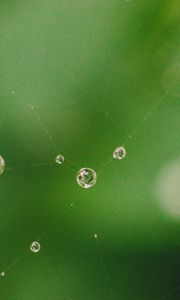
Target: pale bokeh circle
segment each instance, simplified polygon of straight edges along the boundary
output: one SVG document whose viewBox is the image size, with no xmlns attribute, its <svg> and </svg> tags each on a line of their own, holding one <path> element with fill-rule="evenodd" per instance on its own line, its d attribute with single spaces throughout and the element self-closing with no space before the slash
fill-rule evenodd
<svg viewBox="0 0 180 300">
<path fill-rule="evenodd" d="M 164 212 L 168 213 L 167 214 L 179 219 L 180 221 L 180 158 L 178 159 L 173 161 L 164 166 L 160 172 L 158 177 L 156 181 L 156 190 L 157 196 L 160 202 L 160 204 Z"/>
</svg>

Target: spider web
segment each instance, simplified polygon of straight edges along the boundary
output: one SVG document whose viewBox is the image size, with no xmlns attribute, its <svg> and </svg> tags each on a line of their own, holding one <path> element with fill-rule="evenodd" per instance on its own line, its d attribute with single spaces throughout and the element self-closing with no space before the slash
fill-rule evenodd
<svg viewBox="0 0 180 300">
<path fill-rule="evenodd" d="M 85 256 L 86 250 L 90 246 L 92 257 L 98 256 L 104 279 L 99 283 L 103 286 L 97 291 L 103 299 L 118 299 L 119 296 L 115 294 L 116 290 L 112 278 L 116 279 L 118 275 L 117 271 L 110 270 L 104 253 L 107 246 L 103 248 L 103 240 L 107 239 L 106 232 L 106 224 L 100 225 L 97 218 L 94 222 L 93 214 L 95 206 L 93 198 L 102 193 L 102 181 L 105 180 L 105 186 L 112 185 L 112 171 L 115 175 L 114 180 L 120 175 L 122 177 L 127 175 L 126 170 L 136 157 L 132 154 L 135 146 L 139 146 L 138 152 L 142 152 L 142 146 L 141 136 L 147 143 L 146 135 L 151 134 L 153 120 L 158 124 L 158 118 L 165 107 L 169 109 L 173 95 L 162 88 L 152 93 L 153 100 L 148 104 L 141 100 L 146 96 L 142 93 L 139 103 L 136 94 L 137 106 L 130 99 L 128 104 L 121 102 L 123 113 L 117 111 L 118 105 L 117 101 L 111 102 L 104 101 L 105 94 L 97 84 L 94 88 L 94 82 L 87 88 L 81 80 L 77 79 L 73 69 L 70 73 L 68 64 L 61 68 L 62 76 L 66 77 L 66 81 L 70 82 L 79 100 L 68 104 L 66 109 L 66 103 L 62 101 L 59 107 L 58 98 L 48 104 L 47 99 L 42 103 L 38 98 L 30 100 L 23 95 L 23 88 L 11 91 L 8 103 L 2 113 L 0 128 L 2 134 L 1 143 L 7 144 L 7 149 L 1 152 L 6 161 L 6 172 L 3 176 L 7 179 L 2 182 L 2 186 L 7 184 L 10 179 L 11 184 L 17 175 L 17 184 L 26 177 L 22 195 L 27 196 L 26 190 L 30 190 L 33 203 L 28 205 L 31 215 L 37 209 L 36 218 L 32 215 L 35 224 L 29 220 L 28 225 L 32 224 L 32 231 L 28 233 L 28 228 L 20 234 L 23 238 L 19 243 L 25 251 L 16 251 L 21 253 L 1 270 L 7 275 L 16 265 L 20 269 L 27 254 L 30 262 L 29 244 L 34 240 L 42 242 L 42 250 L 48 255 L 45 249 L 52 253 L 56 247 L 56 239 L 59 233 L 62 239 L 66 234 L 64 250 L 72 246 L 76 252 L 81 251 L 85 254 L 84 261 L 92 259 Z M 41 192 L 36 194 L 36 183 L 31 188 L 28 182 L 32 182 L 37 171 L 39 175 L 39 185 L 42 177 L 45 185 L 45 177 L 52 177 L 51 188 L 61 172 L 61 179 L 64 183 L 60 190 L 61 206 L 57 207 L 58 199 L 53 201 L 56 211 L 51 214 L 47 213 L 50 206 L 46 204 L 43 208 L 43 216 L 39 225 L 38 214 L 40 207 L 36 207 L 38 196 L 45 199 L 58 197 L 51 192 L 47 198 L 41 186 Z M 90 195 L 76 187 L 76 172 L 86 164 L 91 167 L 98 171 L 98 179 L 97 186 L 91 191 L 87 191 Z M 123 144 L 127 150 L 127 158 L 120 163 L 112 159 L 112 153 L 115 147 Z M 101 139 L 103 134 L 102 142 L 96 141 L 98 146 L 93 149 L 94 140 L 89 151 L 85 148 L 90 146 L 90 140 L 85 138 L 84 134 L 91 135 L 91 128 L 97 132 L 97 138 Z M 179 241 L 173 223 L 170 219 L 167 226 L 173 234 L 171 243 L 179 246 Z M 19 127 L 15 135 L 18 146 L 14 145 L 15 151 L 10 144 L 13 140 L 14 134 L 11 130 L 11 139 L 9 135 L 9 129 L 5 130 L 10 122 L 10 130 L 17 123 Z M 66 139 L 68 126 L 72 126 L 69 131 L 74 127 L 76 132 L 83 128 L 80 134 L 75 137 L 71 136 L 73 143 Z M 58 153 L 65 155 L 65 164 L 59 167 L 54 162 L 55 158 Z M 82 221 L 74 227 L 76 240 L 67 223 L 78 219 Z M 179 285 L 163 295 L 159 300 L 167 298 L 179 291 Z M 76 299 L 66 287 L 63 299 Z M 87 196 L 89 203 L 85 203 L 91 214 L 83 210 L 84 200 Z M 74 152 L 74 143 L 80 144 L 83 136 L 84 142 L 84 147 L 76 147 Z M 167 127 L 159 128 L 158 133 L 165 135 Z M 119 73 L 123 74 L 127 72 L 127 66 L 125 63 Z M 160 154 L 156 144 L 153 150 L 156 156 Z M 81 241 L 79 249 L 77 234 L 79 228 Z M 17 165 L 8 162 L 9 157 L 18 162 Z M 108 210 L 110 206 L 105 205 L 98 210 Z M 85 232 L 81 232 L 80 228 L 85 223 Z M 108 84 L 107 79 L 102 76 L 101 81 Z M 19 199 L 19 205 L 25 205 L 25 201 Z M 113 130 L 117 132 L 114 137 L 110 139 Z M 21 228 L 21 220 L 14 219 Z M 9 245 L 12 236 L 5 240 Z M 103 155 L 101 155 L 103 147 L 107 149 Z M 70 197 L 67 197 L 66 189 L 70 191 Z M 122 118 L 123 114 L 128 117 L 128 121 Z M 165 127 L 166 113 L 162 123 Z M 67 94 L 62 92 L 61 97 L 67 97 Z M 114 218 L 111 209 L 109 218 Z M 91 124 L 95 114 L 95 124 Z M 21 196 L 21 188 L 16 194 Z M 18 135 L 22 133 L 23 138 L 19 139 Z M 83 212 L 88 220 L 82 218 Z M 68 256 L 73 253 L 67 249 Z M 148 170 L 152 171 L 151 166 L 148 164 Z M 85 58 L 92 54 L 92 49 Z M 177 98 L 173 97 L 174 102 L 178 102 Z M 22 150 L 29 155 L 22 155 Z M 7 211 L 7 218 L 12 217 Z M 21 162 L 21 156 L 23 156 L 25 161 Z M 173 120 L 176 126 L 176 115 Z M 89 205 L 91 199 L 94 206 Z M 100 268 L 97 267 L 99 274 L 101 274 Z M 76 113 L 68 114 L 70 110 Z M 15 256 L 12 249 L 11 256 Z M 48 192 L 46 185 L 44 190 Z M 104 234 L 102 229 L 105 225 Z M 23 219 L 23 208 L 21 214 Z M 62 116 L 65 111 L 65 118 Z M 148 149 L 144 148 L 143 153 Z M 30 94 L 30 99 L 34 96 Z M 34 196 L 37 201 L 33 201 Z M 26 224 L 25 219 L 22 224 Z M 87 95 L 86 101 L 83 100 Z M 151 99 L 148 95 L 147 100 Z M 132 118 L 132 124 L 129 123 Z M 100 190 L 97 189 L 100 184 Z M 152 240 L 154 232 L 152 231 Z"/>
</svg>

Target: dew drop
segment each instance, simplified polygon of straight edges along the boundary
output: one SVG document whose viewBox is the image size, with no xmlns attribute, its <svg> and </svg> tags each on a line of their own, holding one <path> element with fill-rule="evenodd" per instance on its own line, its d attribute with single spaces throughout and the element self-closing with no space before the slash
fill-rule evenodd
<svg viewBox="0 0 180 300">
<path fill-rule="evenodd" d="M 2 175 L 5 169 L 5 161 L 3 157 L 1 155 L 0 158 L 0 175 Z"/>
<path fill-rule="evenodd" d="M 57 164 L 63 164 L 64 160 L 64 156 L 60 154 L 56 156 L 55 161 Z"/>
<path fill-rule="evenodd" d="M 30 246 L 30 250 L 35 253 L 39 252 L 41 247 L 40 243 L 36 241 L 35 241 L 33 242 L 32 242 Z"/>
<path fill-rule="evenodd" d="M 88 168 L 83 168 L 79 170 L 76 177 L 77 183 L 78 183 L 80 187 L 85 188 L 90 188 L 95 185 L 97 178 L 96 172 L 92 169 Z"/>
<path fill-rule="evenodd" d="M 1 272 L 0 275 L 2 277 L 6 276 L 5 275 L 5 272 Z"/>
<path fill-rule="evenodd" d="M 114 151 L 113 154 L 113 158 L 114 158 L 118 160 L 122 160 L 126 155 L 126 151 L 124 147 L 120 146 L 121 147 L 117 147 Z"/>
</svg>

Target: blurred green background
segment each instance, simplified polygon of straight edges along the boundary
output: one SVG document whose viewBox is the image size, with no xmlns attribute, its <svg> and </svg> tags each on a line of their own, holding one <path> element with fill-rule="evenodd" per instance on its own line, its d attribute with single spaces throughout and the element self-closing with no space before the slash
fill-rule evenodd
<svg viewBox="0 0 180 300">
<path fill-rule="evenodd" d="M 180 8 L 178 0 L 139 0 L 86 1 L 68 0 L 2 1 L 0 3 L 0 59 L 0 153 L 5 159 L 7 169 L 0 179 L 0 273 L 8 268 L 5 276 L 0 278 L 0 290 L 1 300 L 97 300 L 102 299 L 141 300 L 180 299 L 180 290 L 173 291 L 180 283 L 180 260 L 179 256 L 180 244 L 180 189 L 180 128 L 180 59 Z M 91 167 L 98 172 L 98 182 L 92 189 L 84 190 L 76 184 L 76 172 L 83 167 Z M 112 151 L 126 141 L 127 157 L 122 161 L 112 161 L 108 166 L 104 165 L 112 156 Z M 51 228 L 41 240 L 41 251 L 35 255 L 29 251 L 22 255 L 32 241 L 37 240 L 47 228 Z M 65 156 L 65 166 L 55 165 L 54 160 L 59 152 Z M 56 150 L 52 145 L 44 129 L 46 128 L 53 140 Z M 98 241 L 94 237 L 94 233 L 98 233 Z M 17 263 L 13 264 L 16 258 L 21 258 Z M 34 106 L 34 114 L 29 106 Z"/>
</svg>

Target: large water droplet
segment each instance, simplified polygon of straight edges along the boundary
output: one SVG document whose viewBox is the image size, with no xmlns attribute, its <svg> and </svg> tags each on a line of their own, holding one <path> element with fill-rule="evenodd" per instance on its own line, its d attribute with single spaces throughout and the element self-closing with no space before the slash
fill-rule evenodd
<svg viewBox="0 0 180 300">
<path fill-rule="evenodd" d="M 113 154 L 113 158 L 114 158 L 118 160 L 122 160 L 126 155 L 126 151 L 124 147 L 120 146 L 121 147 L 117 147 L 114 151 Z"/>
<path fill-rule="evenodd" d="M 35 253 L 39 252 L 41 248 L 41 246 L 39 242 L 35 241 L 33 242 L 32 242 L 30 246 L 30 250 Z"/>
<path fill-rule="evenodd" d="M 88 168 L 83 168 L 78 171 L 76 179 L 77 179 L 77 183 L 80 184 L 78 185 L 84 188 L 90 188 L 95 185 L 97 178 L 96 172 L 92 169 Z"/>
<path fill-rule="evenodd" d="M 60 154 L 56 156 L 55 161 L 57 164 L 62 164 L 64 161 L 64 156 Z"/>
<path fill-rule="evenodd" d="M 1 155 L 0 158 L 0 175 L 2 175 L 5 169 L 5 161 L 3 157 Z"/>
</svg>

